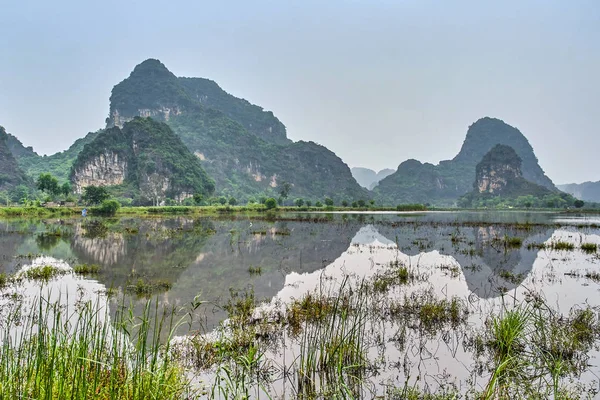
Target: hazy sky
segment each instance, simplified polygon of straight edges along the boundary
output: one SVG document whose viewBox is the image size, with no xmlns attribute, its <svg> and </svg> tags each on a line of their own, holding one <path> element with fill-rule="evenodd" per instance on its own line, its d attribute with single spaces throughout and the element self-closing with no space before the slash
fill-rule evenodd
<svg viewBox="0 0 600 400">
<path fill-rule="evenodd" d="M 225 90 L 274 112 L 287 127 L 292 140 L 313 140 L 335 151 L 350 167 L 395 168 L 408 157 L 431 162 L 452 158 L 459 150 L 469 125 L 482 116 L 495 116 L 520 129 L 530 141 L 545 172 L 557 183 L 599 180 L 600 111 L 600 0 L 559 1 L 479 1 L 372 1 L 176 1 L 29 1 L 3 0 L 1 5 L 0 48 L 0 124 L 43 155 L 63 150 L 79 137 L 105 126 L 112 86 L 127 77 L 135 65 L 148 58 L 159 58 L 175 75 L 206 77 L 217 81 Z"/>
</svg>

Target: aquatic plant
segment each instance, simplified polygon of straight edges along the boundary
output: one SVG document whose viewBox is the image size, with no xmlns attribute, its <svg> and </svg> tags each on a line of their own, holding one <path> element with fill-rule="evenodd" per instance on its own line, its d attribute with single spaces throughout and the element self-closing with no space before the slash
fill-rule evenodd
<svg viewBox="0 0 600 400">
<path fill-rule="evenodd" d="M 8 314 L 0 332 L 0 337 L 4 338 L 0 347 L 0 392 L 3 398 L 70 399 L 121 399 L 138 400 L 151 398 L 176 399 L 187 398 L 197 395 L 180 367 L 168 357 L 170 340 L 160 343 L 160 332 L 166 331 L 170 339 L 179 322 L 175 320 L 173 313 L 161 312 L 148 301 L 141 315 L 133 318 L 127 308 L 117 314 L 114 324 L 110 322 L 107 304 L 101 300 L 81 302 L 69 308 L 39 297 L 28 311 L 20 305 L 13 307 Z"/>
<path fill-rule="evenodd" d="M 88 275 L 97 274 L 100 272 L 101 268 L 99 265 L 95 264 L 78 264 L 73 267 L 73 271 L 75 274 L 84 275 Z"/>
<path fill-rule="evenodd" d="M 572 243 L 567 242 L 559 240 L 558 241 L 554 241 L 550 243 L 549 247 L 554 250 L 560 250 L 571 251 L 575 249 L 575 245 Z"/>
<path fill-rule="evenodd" d="M 48 281 L 49 280 L 65 273 L 67 271 L 56 267 L 52 265 L 45 265 L 43 266 L 35 266 L 30 268 L 26 270 L 21 274 L 23 278 L 34 280 Z"/>
<path fill-rule="evenodd" d="M 595 243 L 582 243 L 581 246 L 581 250 L 587 253 L 596 253 L 598 249 L 598 245 Z"/>
</svg>

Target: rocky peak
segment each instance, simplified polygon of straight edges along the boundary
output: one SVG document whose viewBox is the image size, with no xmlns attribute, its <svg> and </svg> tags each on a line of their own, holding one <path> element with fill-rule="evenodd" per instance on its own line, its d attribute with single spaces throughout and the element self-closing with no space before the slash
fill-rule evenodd
<svg viewBox="0 0 600 400">
<path fill-rule="evenodd" d="M 475 187 L 479 193 L 488 193 L 501 194 L 508 184 L 513 181 L 522 177 L 521 167 L 522 161 L 513 148 L 505 145 L 498 144 L 491 149 L 483 158 L 476 167 L 476 176 Z"/>
<path fill-rule="evenodd" d="M 109 116 L 106 121 L 108 127 L 116 126 L 123 127 L 125 123 L 137 116 L 146 117 L 152 117 L 159 120 L 168 121 L 171 116 L 180 114 L 185 108 L 190 106 L 192 102 L 179 83 L 177 77 L 166 68 L 159 60 L 149 59 L 136 66 L 128 78 L 119 83 L 113 88 L 110 99 L 110 109 Z"/>
<path fill-rule="evenodd" d="M 487 153 L 496 145 L 500 144 L 512 147 L 521 159 L 524 178 L 530 181 L 546 187 L 551 190 L 557 190 L 554 184 L 545 174 L 543 170 L 539 165 L 538 160 L 531 145 L 525 136 L 516 128 L 497 118 L 484 117 L 478 120 L 469 126 L 466 137 L 460 151 L 452 161 L 460 163 L 475 165 Z"/>
</svg>

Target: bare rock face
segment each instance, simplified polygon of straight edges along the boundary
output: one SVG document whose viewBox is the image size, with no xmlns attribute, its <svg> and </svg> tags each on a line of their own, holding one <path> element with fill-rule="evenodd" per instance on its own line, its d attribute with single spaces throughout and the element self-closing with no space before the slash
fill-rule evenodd
<svg viewBox="0 0 600 400">
<path fill-rule="evenodd" d="M 88 186 L 103 186 L 118 185 L 124 182 L 127 172 L 127 161 L 121 158 L 120 159 L 119 154 L 109 151 L 107 151 L 89 160 L 81 167 L 74 171 L 72 180 L 77 193 L 82 193 L 83 189 Z"/>
<path fill-rule="evenodd" d="M 166 124 L 147 118 L 136 117 L 121 128 L 115 126 L 99 133 L 94 140 L 85 146 L 73 164 L 71 179 L 76 192 L 82 193 L 84 188 L 90 186 L 113 186 L 124 185 L 130 196 L 135 196 L 140 204 L 162 205 L 169 199 L 180 202 L 196 194 L 209 195 L 214 191 L 214 183 L 203 169 L 198 158 L 192 154 Z"/>
<path fill-rule="evenodd" d="M 479 193 L 499 194 L 505 189 L 508 184 L 522 177 L 521 165 L 522 161 L 513 148 L 505 145 L 497 145 L 486 154 L 480 163 L 476 166 L 476 180 L 475 185 Z"/>
<path fill-rule="evenodd" d="M 115 127 L 123 128 L 126 123 L 132 120 L 136 116 L 140 116 L 144 118 L 150 117 L 156 120 L 161 121 L 168 122 L 171 116 L 176 115 L 180 115 L 182 112 L 180 108 L 176 106 L 172 107 L 163 107 L 165 106 L 153 109 L 143 108 L 137 110 L 135 114 L 131 116 L 127 116 L 120 114 L 119 110 L 117 109 L 112 110 L 110 117 L 108 120 L 108 127 L 117 126 Z"/>
</svg>

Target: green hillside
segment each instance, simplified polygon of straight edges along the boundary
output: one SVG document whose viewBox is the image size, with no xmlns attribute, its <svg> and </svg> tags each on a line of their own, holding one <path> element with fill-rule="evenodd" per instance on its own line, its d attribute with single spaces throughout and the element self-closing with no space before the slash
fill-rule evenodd
<svg viewBox="0 0 600 400">
<path fill-rule="evenodd" d="M 292 143 L 285 135 L 285 127 L 272 114 L 255 105 L 226 93 L 211 81 L 193 78 L 176 78 L 159 60 L 148 60 L 135 67 L 130 76 L 112 89 L 108 126 L 119 125 L 136 115 L 147 116 L 164 121 L 180 136 L 183 142 L 202 162 L 203 167 L 215 181 L 215 190 L 218 195 L 230 196 L 242 200 L 264 196 L 279 196 L 283 181 L 290 185 L 289 198 L 303 197 L 313 199 L 332 198 L 336 201 L 370 198 L 370 194 L 355 181 L 348 166 L 338 157 L 323 146 L 305 142 Z"/>
<path fill-rule="evenodd" d="M 167 198 L 182 200 L 195 194 L 210 195 L 214 190 L 214 181 L 208 177 L 197 157 L 190 153 L 181 140 L 167 125 L 149 118 L 137 117 L 125 124 L 123 128 L 115 127 L 104 130 L 90 143 L 84 147 L 73 164 L 70 177 L 77 191 L 81 192 L 83 188 L 90 185 L 99 186 L 120 186 L 121 194 L 134 198 L 138 204 L 159 204 Z"/>
<path fill-rule="evenodd" d="M 374 188 L 375 194 L 380 203 L 408 203 L 412 202 L 425 203 L 447 206 L 455 204 L 457 198 L 470 191 L 475 177 L 477 163 L 497 144 L 502 144 L 512 147 L 522 160 L 522 173 L 524 178 L 557 193 L 557 189 L 541 168 L 530 144 L 523 134 L 517 129 L 498 119 L 486 117 L 479 120 L 470 126 L 460 152 L 451 160 L 442 161 L 437 165 L 423 164 L 415 160 L 410 160 L 401 164 L 396 172 L 380 181 L 379 185 Z"/>
</svg>

